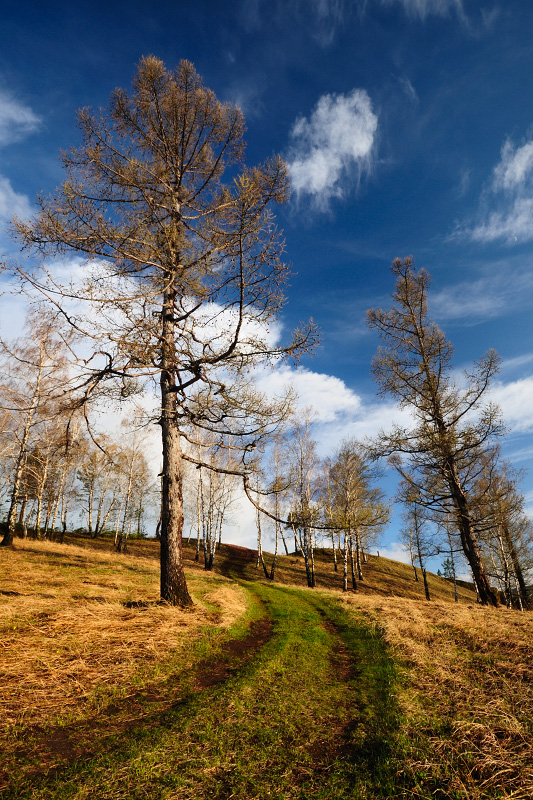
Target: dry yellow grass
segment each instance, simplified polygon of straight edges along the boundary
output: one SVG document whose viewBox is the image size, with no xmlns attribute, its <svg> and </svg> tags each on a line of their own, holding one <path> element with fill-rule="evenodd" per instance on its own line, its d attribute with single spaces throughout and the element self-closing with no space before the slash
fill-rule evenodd
<svg viewBox="0 0 533 800">
<path fill-rule="evenodd" d="M 159 586 L 158 563 L 152 558 L 137 558 L 78 546 L 16 540 L 14 549 L 5 549 L 0 560 L 0 702 L 0 737 L 4 739 L 26 727 L 82 718 L 113 697 L 124 698 L 139 691 L 145 683 L 163 682 L 169 670 L 176 670 L 178 664 L 187 669 L 187 648 L 209 626 L 228 627 L 246 612 L 246 595 L 242 588 L 222 577 L 190 566 L 188 573 L 189 588 L 196 602 L 193 609 L 185 611 L 157 603 Z M 127 608 L 127 601 L 140 602 L 140 607 Z"/>
<path fill-rule="evenodd" d="M 437 791 L 435 797 L 459 797 L 474 800 L 499 797 L 526 800 L 533 798 L 533 616 L 504 608 L 492 609 L 439 602 L 419 603 L 403 598 L 378 598 L 350 595 L 343 598 L 347 607 L 359 609 L 370 623 L 379 627 L 396 659 L 404 667 L 404 679 L 398 700 L 407 722 L 403 732 L 409 742 L 422 744 L 423 759 L 414 755 L 407 769 L 422 776 L 420 783 L 443 780 L 447 784 L 449 793 Z"/>
</svg>

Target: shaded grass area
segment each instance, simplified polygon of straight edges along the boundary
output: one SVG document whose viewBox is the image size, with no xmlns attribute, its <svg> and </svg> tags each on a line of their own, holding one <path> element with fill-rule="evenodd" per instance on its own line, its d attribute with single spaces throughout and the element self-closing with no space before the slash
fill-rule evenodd
<svg viewBox="0 0 533 800">
<path fill-rule="evenodd" d="M 357 581 L 357 594 L 373 596 L 399 596 L 425 601 L 424 590 L 421 573 L 418 569 L 418 582 L 414 580 L 413 568 L 409 565 L 380 556 L 368 554 L 366 563 L 362 565 L 364 581 Z M 320 548 L 315 553 L 316 586 L 320 589 L 329 589 L 342 591 L 343 583 L 342 563 L 338 563 L 338 571 L 334 570 L 332 549 Z M 303 556 L 278 556 L 275 576 L 277 584 L 306 586 L 306 576 Z M 428 572 L 428 583 L 432 599 L 453 601 L 453 584 L 443 578 Z M 476 602 L 475 591 L 459 585 L 458 598 L 460 603 L 469 603 Z M 264 580 L 262 568 L 256 570 L 255 561 L 248 564 L 244 575 L 252 580 Z M 272 557 L 266 552 L 265 561 L 270 565 Z M 350 568 L 349 571 L 349 586 L 351 586 Z"/>
<path fill-rule="evenodd" d="M 4 550 L 0 564 L 0 744 L 1 751 L 0 787 L 15 777 L 22 782 L 25 775 L 37 769 L 49 769 L 95 747 L 101 738 L 120 732 L 146 713 L 145 705 L 163 707 L 191 689 L 196 678 L 192 666 L 219 657 L 226 642 L 247 635 L 249 623 L 264 613 L 251 602 L 242 588 L 220 576 L 196 570 L 188 573 L 189 585 L 196 604 L 193 610 L 185 611 L 158 603 L 159 576 L 157 563 L 148 559 L 122 556 L 74 546 L 17 540 L 13 549 Z"/>
<path fill-rule="evenodd" d="M 357 582 L 357 594 L 376 596 L 397 596 L 425 600 L 421 573 L 418 569 L 419 582 L 415 581 L 413 570 L 410 565 L 373 554 L 367 554 L 367 561 L 363 565 L 364 580 Z M 265 581 L 262 568 L 256 568 L 256 552 L 242 547 L 222 544 L 216 555 L 214 571 L 227 573 L 232 569 L 241 576 L 253 580 Z M 315 552 L 315 563 L 317 588 L 342 591 L 342 564 L 337 552 L 338 570 L 334 570 L 332 548 L 318 548 Z M 288 556 L 279 554 L 277 560 L 275 583 L 305 587 L 307 583 L 303 557 L 293 554 Z M 133 539 L 128 542 L 128 553 L 131 557 L 159 561 L 159 543 L 153 539 Z M 427 576 L 432 599 L 453 601 L 453 583 L 428 571 Z M 107 553 L 112 552 L 112 540 L 105 538 L 92 539 L 81 534 L 67 534 L 65 541 L 71 544 L 81 544 L 85 548 Z M 203 567 L 203 553 L 200 551 L 200 562 L 195 562 L 196 542 L 184 540 L 183 549 L 184 564 L 189 568 L 196 570 Z M 458 586 L 459 603 L 476 603 L 475 591 L 464 586 Z M 265 551 L 265 560 L 269 566 L 273 557 Z"/>
<path fill-rule="evenodd" d="M 187 698 L 179 707 L 165 710 L 149 726 L 139 725 L 118 740 L 111 752 L 70 767 L 56 775 L 12 790 L 3 797 L 66 798 L 179 798 L 185 800 L 236 798 L 384 798 L 393 796 L 397 764 L 394 748 L 398 720 L 394 698 L 395 671 L 379 634 L 344 611 L 335 597 L 310 595 L 296 590 L 258 585 L 250 588 L 275 622 L 273 635 L 253 658 L 224 683 Z"/>
</svg>

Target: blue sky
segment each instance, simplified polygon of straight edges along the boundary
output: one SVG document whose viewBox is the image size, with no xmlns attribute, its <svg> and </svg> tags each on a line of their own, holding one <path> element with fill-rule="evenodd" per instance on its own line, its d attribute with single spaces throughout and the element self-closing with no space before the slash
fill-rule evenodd
<svg viewBox="0 0 533 800">
<path fill-rule="evenodd" d="M 344 436 L 373 434 L 396 414 L 390 402 L 378 400 L 369 367 L 378 339 L 365 327 L 364 312 L 369 306 L 388 305 L 393 283 L 388 269 L 393 257 L 411 255 L 432 274 L 431 313 L 455 344 L 455 366 L 465 368 L 492 346 L 502 355 L 504 365 L 493 390 L 509 425 L 504 454 L 521 467 L 533 467 L 533 347 L 531 317 L 533 302 L 533 8 L 528 0 L 354 0 L 185 0 L 149 5 L 143 2 L 51 3 L 22 2 L 4 7 L 0 17 L 0 223 L 3 227 L 13 212 L 28 215 L 37 193 L 51 191 L 62 179 L 58 151 L 77 142 L 75 112 L 80 106 L 104 106 L 115 86 L 128 87 L 140 56 L 154 53 L 172 67 L 182 58 L 189 59 L 220 99 L 239 103 L 247 117 L 247 162 L 252 164 L 280 152 L 289 162 L 294 187 L 291 201 L 277 213 L 294 273 L 282 321 L 285 331 L 312 315 L 322 330 L 322 342 L 313 359 L 303 359 L 299 372 L 287 369 L 271 381 L 293 378 L 305 404 L 315 403 L 321 420 L 317 430 L 323 454 L 333 451 Z M 19 309 L 12 300 L 2 305 L 2 333 L 14 330 Z M 527 474 L 523 486 L 533 506 L 533 474 Z M 2 233 L 0 249 L 6 255 L 16 246 Z M 245 542 L 250 534 L 231 529 L 233 539 Z M 398 536 L 395 524 L 387 536 L 391 547 Z"/>
</svg>

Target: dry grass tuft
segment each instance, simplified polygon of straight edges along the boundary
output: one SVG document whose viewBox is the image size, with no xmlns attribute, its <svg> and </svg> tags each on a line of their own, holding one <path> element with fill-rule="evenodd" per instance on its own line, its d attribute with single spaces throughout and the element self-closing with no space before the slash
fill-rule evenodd
<svg viewBox="0 0 533 800">
<path fill-rule="evenodd" d="M 228 627 L 246 612 L 245 591 L 220 576 L 193 569 L 188 571 L 189 588 L 197 604 L 191 611 L 158 604 L 159 578 L 158 564 L 153 558 L 124 555 L 72 545 L 16 540 L 14 548 L 5 550 L 0 561 L 0 679 L 3 688 L 0 697 L 0 746 L 14 735 L 23 735 L 25 730 L 85 718 L 96 713 L 112 697 L 128 698 L 148 683 L 164 682 L 170 671 L 187 668 L 187 647 L 211 625 Z M 136 604 L 128 609 L 127 602 Z"/>
<path fill-rule="evenodd" d="M 395 657 L 404 668 L 405 679 L 398 699 L 407 721 L 403 734 L 413 753 L 408 769 L 417 777 L 419 785 L 433 791 L 436 797 L 487 798 L 512 798 L 516 800 L 532 800 L 533 789 L 533 616 L 505 609 L 492 609 L 439 602 L 418 603 L 402 598 L 377 598 L 350 595 L 344 598 L 345 605 L 361 611 L 367 620 L 381 630 Z"/>
</svg>

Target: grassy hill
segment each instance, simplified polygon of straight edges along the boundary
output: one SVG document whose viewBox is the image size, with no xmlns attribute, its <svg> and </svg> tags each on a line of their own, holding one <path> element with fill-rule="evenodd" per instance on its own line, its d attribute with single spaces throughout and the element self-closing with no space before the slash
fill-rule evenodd
<svg viewBox="0 0 533 800">
<path fill-rule="evenodd" d="M 372 555 L 356 592 L 340 593 L 342 577 L 333 570 L 331 552 L 317 553 L 317 588 L 306 589 L 302 558 L 281 556 L 274 584 L 264 579 L 251 550 L 223 545 L 214 572 L 207 573 L 194 560 L 194 547 L 185 546 L 187 575 L 195 606 L 187 612 L 158 603 L 158 545 L 150 541 L 131 541 L 129 554 L 116 555 L 105 540 L 70 539 L 65 545 L 20 540 L 0 554 L 0 745 L 2 749 L 0 797 L 11 798 L 240 798 L 511 798 L 533 798 L 533 619 L 530 613 L 478 607 L 472 591 L 460 589 L 460 604 L 453 603 L 453 590 L 448 581 L 429 575 L 432 602 L 427 602 L 410 566 Z"/>
</svg>

